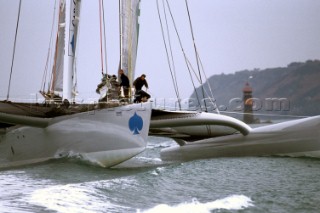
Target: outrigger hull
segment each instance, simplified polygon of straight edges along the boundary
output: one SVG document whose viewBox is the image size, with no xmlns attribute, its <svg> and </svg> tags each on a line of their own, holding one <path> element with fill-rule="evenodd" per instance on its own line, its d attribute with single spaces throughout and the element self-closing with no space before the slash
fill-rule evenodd
<svg viewBox="0 0 320 213">
<path fill-rule="evenodd" d="M 51 118 L 49 119 L 47 127 L 38 127 L 23 125 L 16 125 L 6 129 L 2 128 L 0 135 L 0 167 L 7 167 L 18 166 L 41 162 L 52 159 L 70 156 L 78 157 L 85 161 L 104 167 L 111 167 L 131 158 L 144 150 L 146 146 L 151 114 L 151 103 L 145 103 L 143 104 L 134 104 L 110 108 L 99 109 L 86 112 L 78 113 Z"/>
<path fill-rule="evenodd" d="M 184 145 L 166 148 L 161 151 L 161 159 L 167 161 L 186 161 L 191 160 L 224 157 L 264 156 L 280 156 L 303 157 L 320 157 L 320 115 L 312 117 L 265 126 L 252 129 L 247 135 L 237 134 L 205 139 L 193 142 L 180 143 Z"/>
</svg>

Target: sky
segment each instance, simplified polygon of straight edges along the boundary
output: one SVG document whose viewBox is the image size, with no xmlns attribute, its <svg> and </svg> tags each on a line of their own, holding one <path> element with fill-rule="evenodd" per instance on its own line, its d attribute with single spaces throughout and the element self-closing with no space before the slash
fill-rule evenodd
<svg viewBox="0 0 320 213">
<path fill-rule="evenodd" d="M 189 9 L 196 45 L 207 77 L 223 73 L 227 74 L 243 70 L 261 69 L 287 66 L 290 62 L 303 62 L 307 60 L 320 59 L 320 0 L 188 0 Z M 22 0 L 22 4 L 10 92 L 10 99 L 35 97 L 40 89 L 48 51 L 54 4 L 54 0 Z M 172 99 L 176 98 L 164 46 L 156 4 L 156 0 L 141 0 L 140 32 L 136 70 L 136 77 L 146 73 L 149 86 L 149 93 L 156 99 Z M 80 31 L 77 65 L 79 98 L 96 98 L 95 89 L 101 78 L 101 74 L 98 0 L 82 0 Z M 13 42 L 16 28 L 19 0 L 0 0 L 0 99 L 6 98 L 13 54 Z M 107 63 L 108 73 L 117 74 L 119 59 L 118 0 L 108 0 L 104 2 L 106 15 L 107 49 Z M 168 0 L 182 41 L 184 50 L 193 67 L 197 68 L 185 0 Z M 193 93 L 193 88 L 180 46 L 171 22 L 169 22 L 170 35 L 179 90 L 181 98 L 187 98 Z"/>
</svg>

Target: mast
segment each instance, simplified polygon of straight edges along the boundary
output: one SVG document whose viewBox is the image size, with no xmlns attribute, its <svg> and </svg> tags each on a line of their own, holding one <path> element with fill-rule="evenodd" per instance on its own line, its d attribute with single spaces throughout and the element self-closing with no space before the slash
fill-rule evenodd
<svg viewBox="0 0 320 213">
<path fill-rule="evenodd" d="M 65 0 L 66 13 L 65 28 L 65 42 L 64 61 L 63 68 L 64 66 L 63 80 L 64 78 L 63 85 L 63 100 L 66 99 L 70 101 L 74 98 L 73 91 L 74 82 L 75 78 L 74 74 L 75 64 L 75 58 L 76 48 L 78 35 L 79 21 L 81 0 Z"/>
<path fill-rule="evenodd" d="M 70 33 L 70 18 L 68 15 L 71 10 L 71 0 L 65 0 L 65 11 L 66 15 L 65 24 L 65 35 L 64 39 L 65 41 L 65 45 L 63 69 L 63 93 L 62 97 L 64 101 L 64 99 L 70 100 L 72 96 L 71 97 L 72 80 L 71 82 L 72 77 L 72 73 L 71 75 L 73 64 L 73 59 L 74 59 L 73 55 L 69 55 L 70 53 L 69 49 Z"/>
<path fill-rule="evenodd" d="M 123 57 L 122 48 L 123 44 L 122 43 L 123 38 L 121 37 L 123 37 L 123 33 L 122 28 L 123 30 L 122 17 L 122 0 L 119 0 L 119 32 L 120 40 L 119 38 L 120 42 L 120 55 L 119 70 L 123 69 L 122 68 L 122 55 Z"/>
<path fill-rule="evenodd" d="M 131 83 L 133 81 L 135 73 L 135 69 L 137 54 L 139 30 L 139 21 L 138 21 L 140 14 L 140 0 L 119 0 L 119 16 L 120 38 L 120 61 L 119 68 L 124 70 L 124 72 L 128 77 Z"/>
<path fill-rule="evenodd" d="M 12 58 L 11 69 L 10 74 L 8 88 L 6 101 L 7 100 L 8 102 L 9 98 L 11 85 L 11 81 L 12 77 L 13 69 L 15 54 L 16 49 L 17 37 L 19 25 L 20 16 L 21 12 L 21 7 L 22 1 L 20 0 L 19 3 L 18 15 L 16 27 L 15 37 L 14 41 L 13 54 Z"/>
</svg>

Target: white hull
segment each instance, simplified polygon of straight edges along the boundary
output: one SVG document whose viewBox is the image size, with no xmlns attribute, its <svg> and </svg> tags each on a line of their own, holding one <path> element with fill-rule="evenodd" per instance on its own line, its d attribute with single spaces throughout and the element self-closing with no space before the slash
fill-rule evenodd
<svg viewBox="0 0 320 213">
<path fill-rule="evenodd" d="M 104 109 L 53 118 L 51 124 L 45 128 L 41 128 L 26 126 L 16 126 L 7 130 L 8 131 L 0 133 L 0 167 L 6 167 L 24 165 L 75 154 L 86 160 L 103 167 L 110 167 L 129 159 L 143 151 L 146 147 L 151 115 L 151 103 L 135 104 L 124 106 Z"/>
<path fill-rule="evenodd" d="M 182 146 L 177 146 L 164 149 L 161 152 L 161 159 L 169 161 L 203 159 L 207 158 L 226 157 L 257 156 L 281 156 L 304 157 L 320 157 L 320 116 L 315 116 L 313 117 L 286 122 L 252 129 L 248 135 L 244 135 L 238 134 L 213 138 L 210 138 L 190 143 L 186 143 Z"/>
</svg>

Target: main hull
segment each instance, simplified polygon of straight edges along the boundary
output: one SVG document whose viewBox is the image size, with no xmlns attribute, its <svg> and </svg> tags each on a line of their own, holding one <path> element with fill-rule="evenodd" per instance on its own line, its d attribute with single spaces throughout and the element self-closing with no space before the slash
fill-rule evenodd
<svg viewBox="0 0 320 213">
<path fill-rule="evenodd" d="M 75 155 L 86 161 L 105 167 L 111 167 L 131 158 L 144 150 L 146 146 L 151 114 L 151 103 L 145 103 L 143 104 L 134 104 L 118 107 L 101 109 L 80 113 L 52 118 L 48 127 L 41 128 L 26 126 L 15 126 L 8 128 L 0 134 L 0 167 L 7 167 L 24 165 L 72 155 Z"/>
<path fill-rule="evenodd" d="M 190 143 L 186 143 L 182 146 L 177 146 L 164 149 L 161 152 L 161 159 L 169 161 L 181 161 L 199 159 L 223 157 L 263 156 L 281 156 L 304 157 L 320 157 L 320 116 L 315 116 L 310 118 L 300 119 L 252 129 L 249 134 L 245 136 L 240 134 L 205 139 Z"/>
</svg>

